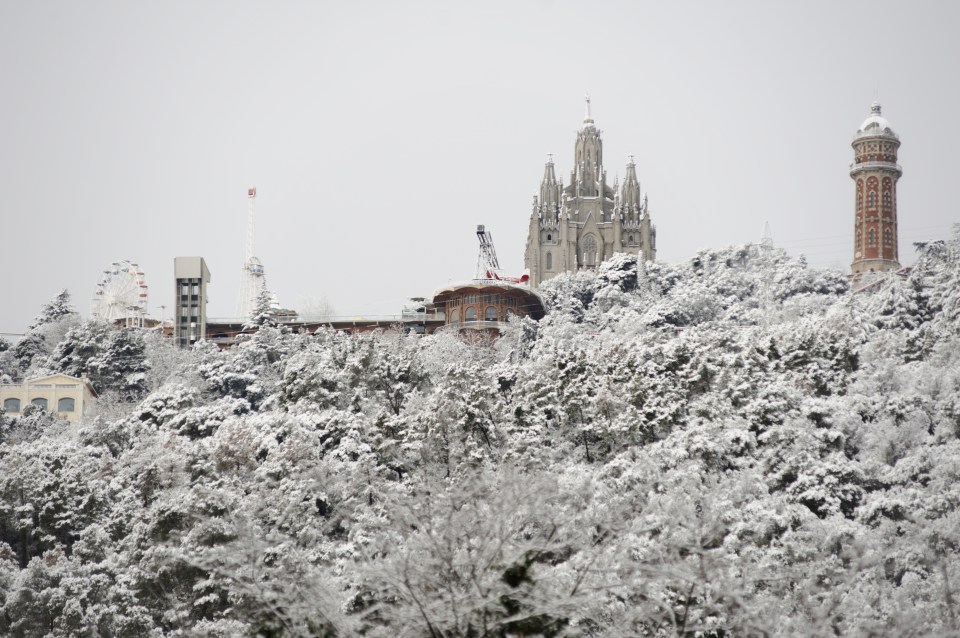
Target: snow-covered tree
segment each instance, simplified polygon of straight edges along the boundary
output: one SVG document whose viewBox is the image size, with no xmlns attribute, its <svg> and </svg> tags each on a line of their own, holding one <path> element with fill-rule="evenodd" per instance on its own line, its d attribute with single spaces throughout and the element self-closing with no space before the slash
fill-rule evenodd
<svg viewBox="0 0 960 638">
<path fill-rule="evenodd" d="M 256 297 L 252 311 L 244 326 L 245 329 L 249 329 L 266 326 L 272 327 L 277 325 L 273 309 L 273 294 L 264 288 Z"/>
<path fill-rule="evenodd" d="M 843 273 L 815 269 L 779 250 L 748 245 L 700 252 L 684 264 L 644 264 L 620 255 L 589 272 L 557 276 L 540 287 L 549 312 L 542 321 L 516 320 L 493 346 L 442 333 L 418 338 L 392 331 L 354 336 L 326 329 L 306 335 L 263 324 L 243 344 L 223 352 L 210 343 L 175 352 L 163 340 L 62 318 L 37 329 L 8 352 L 29 371 L 81 372 L 128 398 L 77 426 L 29 405 L 18 416 L 0 413 L 0 632 L 5 635 L 524 636 L 950 636 L 959 631 L 956 592 L 960 545 L 960 236 L 924 245 L 911 277 L 888 276 L 865 293 L 851 293 Z"/>
<path fill-rule="evenodd" d="M 49 302 L 43 306 L 40 313 L 29 327 L 30 330 L 34 330 L 44 325 L 58 322 L 66 318 L 77 314 L 72 304 L 71 296 L 68 290 L 64 289 L 59 293 Z"/>
</svg>

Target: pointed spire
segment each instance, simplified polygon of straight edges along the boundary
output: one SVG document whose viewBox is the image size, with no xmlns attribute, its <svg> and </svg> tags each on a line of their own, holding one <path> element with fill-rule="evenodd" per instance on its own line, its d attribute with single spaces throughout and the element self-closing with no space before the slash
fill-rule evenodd
<svg viewBox="0 0 960 638">
<path fill-rule="evenodd" d="M 554 169 L 553 157 L 552 154 L 548 154 L 548 159 L 545 165 L 544 175 L 543 179 L 542 184 L 556 184 L 556 179 Z"/>
<path fill-rule="evenodd" d="M 621 201 L 627 208 L 629 212 L 635 213 L 639 210 L 641 206 L 640 187 L 636 173 L 636 169 L 634 161 L 634 156 L 630 155 L 629 160 L 626 166 L 626 176 L 621 188 Z"/>
<path fill-rule="evenodd" d="M 541 205 L 547 210 L 551 212 L 555 215 L 560 203 L 560 195 L 561 187 L 555 176 L 553 158 L 552 154 L 548 154 L 547 161 L 545 165 L 543 178 L 541 183 L 539 200 Z"/>
<path fill-rule="evenodd" d="M 589 95 L 585 95 L 585 112 L 584 119 L 583 123 L 585 128 L 594 126 L 594 121 L 591 114 L 591 99 Z"/>
</svg>

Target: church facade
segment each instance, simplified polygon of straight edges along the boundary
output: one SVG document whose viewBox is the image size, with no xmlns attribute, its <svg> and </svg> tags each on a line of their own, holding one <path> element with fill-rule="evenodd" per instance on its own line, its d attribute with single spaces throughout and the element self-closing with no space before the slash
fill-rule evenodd
<svg viewBox="0 0 960 638">
<path fill-rule="evenodd" d="M 636 254 L 649 261 L 655 260 L 656 251 L 656 229 L 651 223 L 646 196 L 641 194 L 632 155 L 627 163 L 624 181 L 609 186 L 603 164 L 603 150 L 601 134 L 591 117 L 589 96 L 586 101 L 584 122 L 577 134 L 574 152 L 575 163 L 567 186 L 556 179 L 552 156 L 547 160 L 539 193 L 534 199 L 525 254 L 525 267 L 529 273 L 531 286 L 536 286 L 560 273 L 592 269 L 616 253 Z"/>
</svg>

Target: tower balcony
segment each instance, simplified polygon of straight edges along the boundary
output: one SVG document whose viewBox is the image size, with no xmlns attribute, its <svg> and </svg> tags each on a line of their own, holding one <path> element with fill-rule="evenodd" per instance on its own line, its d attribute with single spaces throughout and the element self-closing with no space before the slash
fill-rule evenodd
<svg viewBox="0 0 960 638">
<path fill-rule="evenodd" d="M 902 167 L 898 164 L 893 162 L 879 161 L 866 161 L 868 162 L 854 163 L 850 164 L 850 176 L 852 177 L 862 172 L 873 170 L 894 171 L 898 177 L 902 176 Z"/>
</svg>

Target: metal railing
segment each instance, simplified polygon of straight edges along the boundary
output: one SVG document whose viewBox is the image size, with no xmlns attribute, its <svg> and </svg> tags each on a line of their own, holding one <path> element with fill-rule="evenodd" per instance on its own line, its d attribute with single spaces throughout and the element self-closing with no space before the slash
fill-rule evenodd
<svg viewBox="0 0 960 638">
<path fill-rule="evenodd" d="M 301 324 L 356 323 L 398 323 L 432 321 L 444 321 L 444 312 L 420 313 L 407 313 L 391 315 L 346 315 L 324 316 L 295 315 L 289 316 L 276 316 L 270 318 L 278 324 Z M 234 324 L 245 324 L 249 320 L 236 317 L 227 317 L 223 318 L 211 317 L 206 320 L 207 325 Z"/>
<path fill-rule="evenodd" d="M 462 321 L 445 325 L 441 330 L 451 330 L 470 329 L 474 330 L 493 329 L 500 330 L 509 324 L 505 322 L 499 321 L 491 321 L 477 320 L 475 321 Z"/>
<path fill-rule="evenodd" d="M 899 174 L 902 175 L 902 168 L 898 163 L 879 161 L 867 161 L 869 162 L 854 163 L 850 164 L 850 168 L 851 174 L 867 170 L 880 169 L 884 169 L 888 170 L 892 168 Z"/>
</svg>

